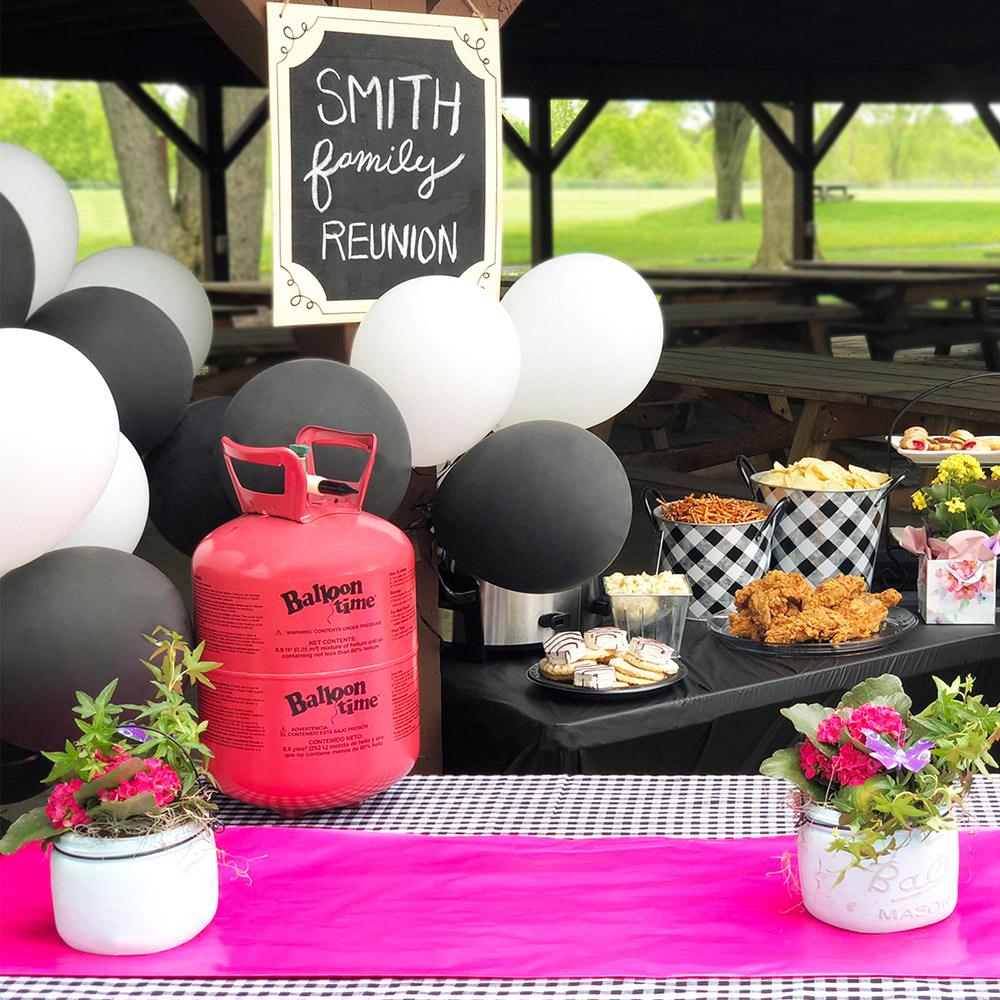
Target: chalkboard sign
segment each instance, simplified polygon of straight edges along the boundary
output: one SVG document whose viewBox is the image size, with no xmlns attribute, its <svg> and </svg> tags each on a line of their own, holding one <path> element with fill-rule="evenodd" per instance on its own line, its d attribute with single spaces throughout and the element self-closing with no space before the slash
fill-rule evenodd
<svg viewBox="0 0 1000 1000">
<path fill-rule="evenodd" d="M 294 325 L 357 321 L 383 292 L 407 279 L 430 274 L 458 275 L 499 295 L 500 262 L 499 187 L 501 180 L 499 25 L 497 20 L 271 3 L 267 4 L 271 107 L 275 325 Z"/>
</svg>

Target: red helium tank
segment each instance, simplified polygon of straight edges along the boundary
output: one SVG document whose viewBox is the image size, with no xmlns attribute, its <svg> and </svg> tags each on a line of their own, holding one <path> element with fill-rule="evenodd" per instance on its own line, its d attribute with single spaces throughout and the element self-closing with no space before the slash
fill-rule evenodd
<svg viewBox="0 0 1000 1000">
<path fill-rule="evenodd" d="M 244 514 L 210 533 L 193 554 L 192 569 L 196 637 L 205 643 L 204 657 L 223 664 L 209 675 L 216 689 L 199 686 L 199 714 L 208 723 L 203 740 L 214 755 L 209 767 L 225 794 L 290 815 L 358 802 L 389 787 L 411 769 L 420 750 L 414 549 L 404 533 L 388 522 L 361 510 L 377 447 L 375 437 L 308 426 L 299 433 L 295 444 L 309 446 L 306 464 L 290 447 L 249 448 L 223 437 L 223 450 Z M 365 472 L 357 483 L 324 482 L 325 493 L 309 492 L 316 480 L 312 445 L 354 447 L 370 452 Z M 256 493 L 241 484 L 233 468 L 233 459 L 284 469 L 284 493 Z"/>
</svg>

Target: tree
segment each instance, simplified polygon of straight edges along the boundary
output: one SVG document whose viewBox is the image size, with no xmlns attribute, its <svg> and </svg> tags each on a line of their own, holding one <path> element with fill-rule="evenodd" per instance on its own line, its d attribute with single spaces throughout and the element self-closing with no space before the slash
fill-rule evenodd
<svg viewBox="0 0 1000 1000">
<path fill-rule="evenodd" d="M 185 228 L 171 199 L 167 166 L 154 125 L 120 88 L 112 83 L 100 83 L 99 88 L 114 147 L 133 244 L 157 250 L 174 258 L 193 271 L 198 261 L 196 235 Z"/>
<path fill-rule="evenodd" d="M 894 181 L 901 178 L 903 162 L 917 144 L 922 127 L 928 119 L 930 110 L 927 106 L 894 104 L 870 105 L 866 108 L 866 115 L 877 127 L 887 146 L 887 158 L 889 178 Z"/>
<path fill-rule="evenodd" d="M 753 266 L 762 269 L 779 269 L 787 266 L 793 258 L 793 171 L 776 148 L 762 133 L 760 144 L 762 205 L 762 238 L 757 257 Z M 770 104 L 765 106 L 782 130 L 791 138 L 793 118 L 791 109 Z"/>
<path fill-rule="evenodd" d="M 740 221 L 745 218 L 742 202 L 743 169 L 746 151 L 755 123 L 743 105 L 735 102 L 716 102 L 713 115 L 716 198 L 715 221 Z"/>
<path fill-rule="evenodd" d="M 100 91 L 112 136 L 132 238 L 136 245 L 150 247 L 175 258 L 197 274 L 203 272 L 200 193 L 201 172 L 182 155 L 177 157 L 175 195 L 171 197 L 168 163 L 154 125 L 115 84 L 100 84 Z M 266 187 L 266 130 L 261 130 L 226 172 L 227 218 L 230 237 L 230 275 L 235 280 L 255 280 L 259 275 L 263 220 L 263 203 Z M 225 88 L 223 94 L 223 127 L 228 137 L 265 95 L 263 90 L 254 88 Z M 195 99 L 189 96 L 182 111 L 185 130 L 193 137 L 196 133 L 197 111 Z"/>
<path fill-rule="evenodd" d="M 30 150 L 45 158 L 46 125 L 51 99 L 41 88 L 29 82 L 4 79 L 0 81 L 0 138 L 4 141 Z"/>
</svg>

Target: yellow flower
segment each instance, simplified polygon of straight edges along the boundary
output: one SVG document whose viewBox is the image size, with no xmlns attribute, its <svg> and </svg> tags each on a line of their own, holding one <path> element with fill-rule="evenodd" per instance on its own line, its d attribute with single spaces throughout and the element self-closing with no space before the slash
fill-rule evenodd
<svg viewBox="0 0 1000 1000">
<path fill-rule="evenodd" d="M 1000 480 L 1000 465 L 994 465 L 991 470 L 990 478 L 996 480 Z"/>
<path fill-rule="evenodd" d="M 949 482 L 959 485 L 976 482 L 985 478 L 985 474 L 978 460 L 968 455 L 953 455 L 938 464 L 938 473 L 933 482 L 935 484 Z"/>
<path fill-rule="evenodd" d="M 923 493 L 918 490 L 917 492 L 913 493 L 911 499 L 913 508 L 917 510 L 923 510 L 927 508 L 927 502 Z"/>
<path fill-rule="evenodd" d="M 946 508 L 949 513 L 958 513 L 966 511 L 966 505 L 965 501 L 959 498 L 955 498 L 946 501 Z"/>
</svg>

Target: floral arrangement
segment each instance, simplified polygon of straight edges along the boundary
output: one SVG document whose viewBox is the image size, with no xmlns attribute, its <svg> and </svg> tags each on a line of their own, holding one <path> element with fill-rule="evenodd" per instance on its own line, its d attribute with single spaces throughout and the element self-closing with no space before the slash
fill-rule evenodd
<svg viewBox="0 0 1000 1000">
<path fill-rule="evenodd" d="M 1000 548 L 1000 525 L 996 510 L 1000 503 L 1000 466 L 992 467 L 989 483 L 981 464 L 971 455 L 953 455 L 940 462 L 933 483 L 912 493 L 912 506 L 922 514 L 923 524 L 920 528 L 905 526 L 900 541 L 902 547 L 921 557 L 917 581 L 917 596 L 922 616 L 929 624 L 987 624 L 993 621 L 995 610 L 996 563 Z"/>
<path fill-rule="evenodd" d="M 937 474 L 930 486 L 922 487 L 911 495 L 912 507 L 919 512 L 933 537 L 946 538 L 962 530 L 978 530 L 989 536 L 1000 533 L 1000 523 L 993 511 L 1000 503 L 1000 481 L 995 488 L 989 485 L 985 472 L 977 459 L 968 455 L 955 455 L 943 460 L 937 467 Z M 992 467 L 990 479 L 994 481 L 1000 480 L 1000 465 Z"/>
<path fill-rule="evenodd" d="M 196 711 L 184 695 L 184 683 L 212 685 L 206 674 L 221 664 L 201 660 L 204 643 L 191 650 L 181 635 L 158 626 L 151 635 L 143 635 L 154 647 L 149 660 L 140 660 L 151 672 L 155 696 L 143 705 L 117 705 L 110 702 L 119 680 L 112 680 L 95 698 L 77 691 L 80 736 L 75 742 L 67 741 L 65 751 L 43 753 L 54 765 L 45 782 L 55 783 L 46 803 L 17 818 L 0 842 L 0 854 L 11 854 L 25 843 L 42 840 L 43 849 L 67 832 L 106 837 L 135 836 L 193 821 L 208 825 L 213 807 L 210 800 L 214 784 L 204 765 L 211 754 L 200 739 L 207 723 L 198 721 Z"/>
<path fill-rule="evenodd" d="M 844 850 L 853 857 L 849 868 L 881 857 L 897 847 L 893 836 L 916 829 L 937 830 L 952 828 L 975 774 L 997 766 L 989 750 L 1000 734 L 1000 705 L 990 706 L 972 692 L 975 679 L 968 677 L 948 684 L 935 677 L 937 697 L 919 713 L 911 714 L 911 701 L 897 675 L 887 674 L 861 682 L 844 695 L 835 709 L 816 704 L 797 704 L 781 712 L 806 739 L 798 747 L 781 749 L 761 764 L 760 773 L 792 782 L 801 791 L 802 800 L 835 810 L 851 835 L 835 838 L 831 850 Z"/>
</svg>

